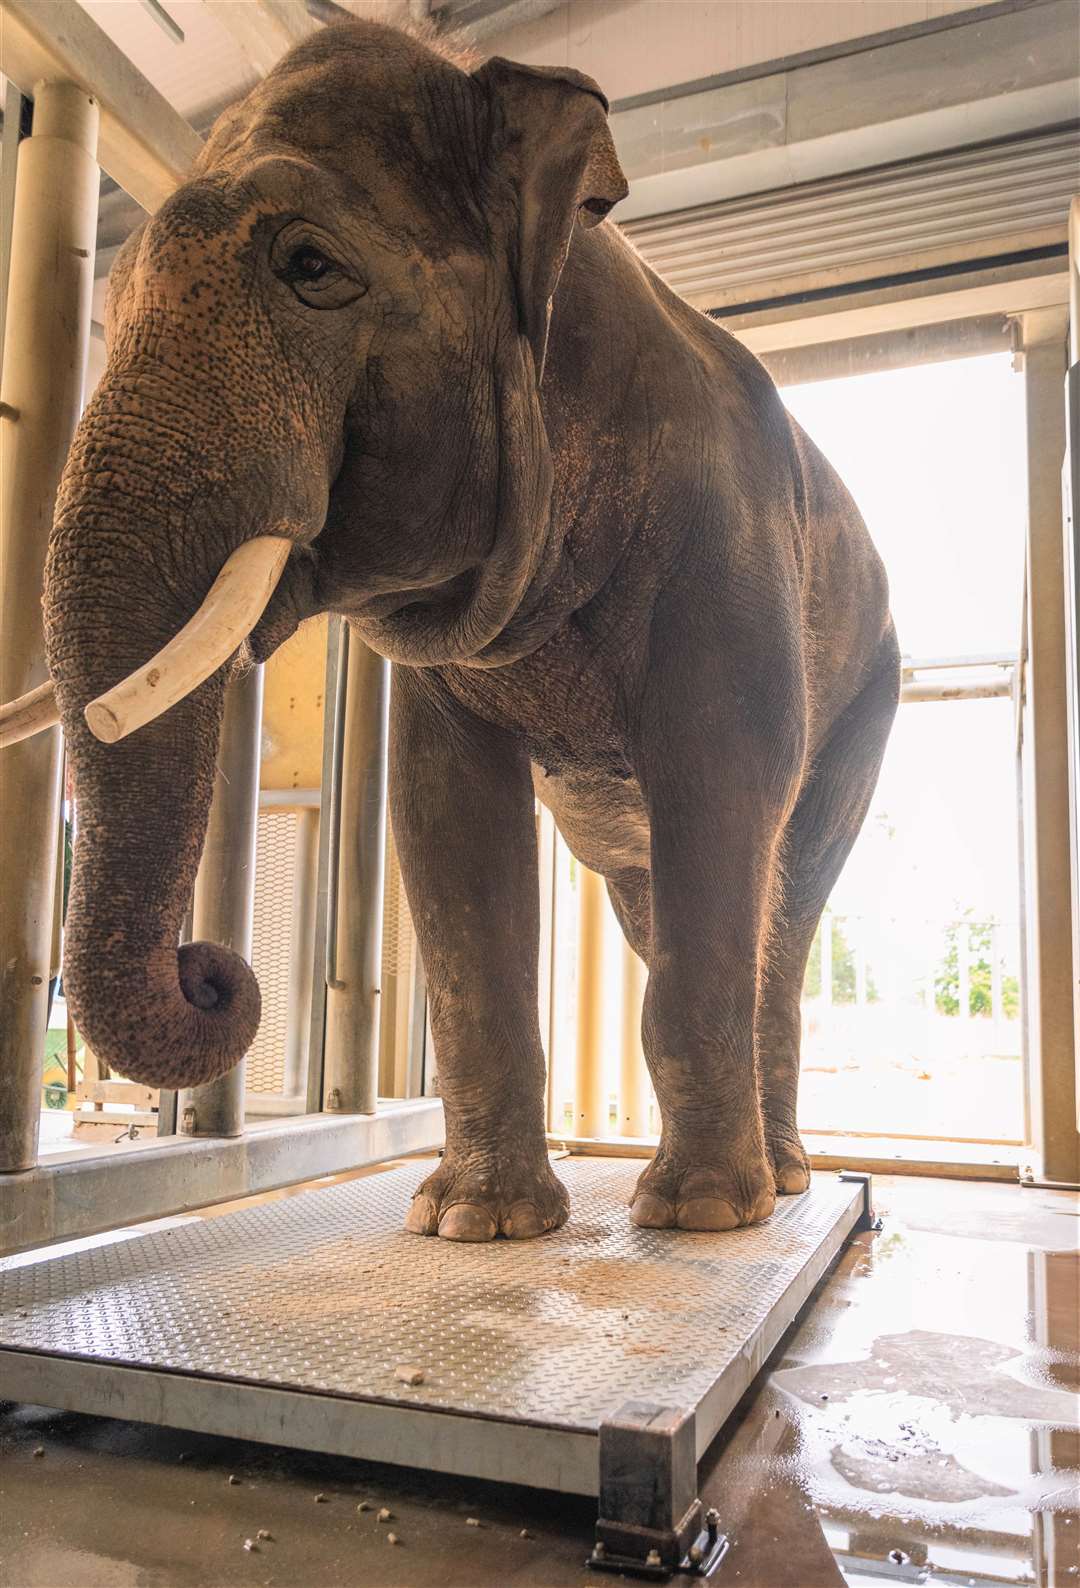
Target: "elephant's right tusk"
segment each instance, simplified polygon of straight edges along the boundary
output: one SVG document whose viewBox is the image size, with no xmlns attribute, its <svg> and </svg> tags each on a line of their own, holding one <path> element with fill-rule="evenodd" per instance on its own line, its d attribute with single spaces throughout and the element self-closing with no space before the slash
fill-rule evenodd
<svg viewBox="0 0 1080 1588">
<path fill-rule="evenodd" d="M 0 749 L 9 746 L 55 725 L 60 721 L 52 680 L 46 680 L 43 684 L 12 701 L 0 706 Z"/>
<path fill-rule="evenodd" d="M 204 682 L 233 654 L 258 622 L 281 577 L 294 542 L 278 536 L 261 536 L 243 544 L 227 559 L 195 615 L 150 661 L 86 706 L 85 718 L 93 734 L 104 743 L 114 743 L 164 713 Z"/>
</svg>

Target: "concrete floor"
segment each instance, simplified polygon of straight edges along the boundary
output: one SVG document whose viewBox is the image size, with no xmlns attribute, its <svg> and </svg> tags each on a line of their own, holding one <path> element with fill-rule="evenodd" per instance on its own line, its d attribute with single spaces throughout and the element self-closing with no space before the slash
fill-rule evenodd
<svg viewBox="0 0 1080 1588">
<path fill-rule="evenodd" d="M 818 1588 L 899 1581 L 965 1585 L 1037 1583 L 1044 1588 L 1067 1588 L 1079 1580 L 1080 1316 L 1076 1197 L 1003 1185 L 896 1178 L 875 1185 L 884 1231 L 855 1238 L 701 1465 L 702 1498 L 718 1509 L 733 1545 L 715 1580 L 755 1588 Z M 0 1581 L 4 1588 L 176 1588 L 266 1584 L 289 1588 L 393 1588 L 497 1588 L 520 1583 L 552 1588 L 604 1581 L 583 1569 L 595 1514 L 592 1502 L 7 1403 L 0 1408 Z M 246 1551 L 261 1528 L 273 1535 Z"/>
</svg>

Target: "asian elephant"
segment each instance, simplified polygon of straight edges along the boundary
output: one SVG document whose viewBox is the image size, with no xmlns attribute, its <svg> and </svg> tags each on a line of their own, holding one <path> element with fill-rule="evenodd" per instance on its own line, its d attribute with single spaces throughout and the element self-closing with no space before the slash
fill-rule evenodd
<svg viewBox="0 0 1080 1588">
<path fill-rule="evenodd" d="M 573 854 L 604 876 L 625 935 L 649 968 L 642 1037 L 663 1121 L 659 1150 L 640 1178 L 629 1215 L 638 1226 L 723 1230 L 766 1219 L 777 1195 L 808 1187 L 807 1159 L 796 1128 L 801 983 L 816 922 L 866 812 L 898 697 L 898 654 L 882 565 L 845 487 L 793 420 L 757 359 L 659 280 L 605 216 L 627 192 L 596 83 L 574 71 L 470 60 L 395 27 L 348 21 L 312 36 L 217 122 L 190 177 L 126 244 L 113 272 L 107 315 L 108 368 L 80 422 L 61 485 L 46 575 L 46 643 L 80 808 L 65 972 L 76 1020 L 93 1048 L 121 1073 L 158 1086 L 204 1083 L 239 1061 L 258 1027 L 259 993 L 248 965 L 217 944 L 177 945 L 206 827 L 228 669 L 265 658 L 310 615 L 336 612 L 393 665 L 391 816 L 427 978 L 447 1127 L 445 1154 L 412 1203 L 408 1229 L 460 1240 L 534 1236 L 563 1223 L 569 1203 L 545 1152 L 544 1063 L 537 1013 L 538 901 L 533 795 L 549 807 Z M 140 667 L 188 622 L 237 548 L 269 537 L 279 581 L 227 643 L 231 658 L 138 732 L 105 744 L 87 728 L 86 705 Z"/>
</svg>

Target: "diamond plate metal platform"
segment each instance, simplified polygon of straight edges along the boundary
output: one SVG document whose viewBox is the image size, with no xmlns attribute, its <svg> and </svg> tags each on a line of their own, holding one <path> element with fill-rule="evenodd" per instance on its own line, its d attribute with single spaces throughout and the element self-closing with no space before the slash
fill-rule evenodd
<svg viewBox="0 0 1080 1588">
<path fill-rule="evenodd" d="M 630 1401 L 690 1418 L 691 1462 L 701 1455 L 864 1212 L 867 1187 L 818 1174 L 803 1197 L 781 1199 L 771 1220 L 752 1229 L 720 1234 L 639 1230 L 630 1225 L 626 1206 L 642 1164 L 625 1160 L 578 1157 L 556 1165 L 574 1201 L 570 1225 L 538 1241 L 464 1245 L 410 1236 L 400 1227 L 414 1189 L 431 1167 L 422 1162 L 220 1216 L 20 1266 L 0 1265 L 0 1373 L 4 1397 L 582 1494 L 599 1493 L 601 1432 Z M 394 1377 L 401 1364 L 423 1369 L 423 1383 L 412 1388 Z"/>
</svg>

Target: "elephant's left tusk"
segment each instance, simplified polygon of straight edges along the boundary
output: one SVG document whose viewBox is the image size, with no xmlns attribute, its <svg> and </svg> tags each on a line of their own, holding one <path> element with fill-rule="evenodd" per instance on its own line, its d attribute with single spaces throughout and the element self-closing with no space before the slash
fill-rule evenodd
<svg viewBox="0 0 1080 1588">
<path fill-rule="evenodd" d="M 60 720 L 52 680 L 46 680 L 43 684 L 12 701 L 0 706 L 0 748 L 7 747 L 57 724 Z"/>
<path fill-rule="evenodd" d="M 164 713 L 204 682 L 233 654 L 258 622 L 281 577 L 294 542 L 277 536 L 260 536 L 241 545 L 226 561 L 195 615 L 149 662 L 85 707 L 85 718 L 93 734 L 104 743 L 114 743 Z"/>
</svg>

